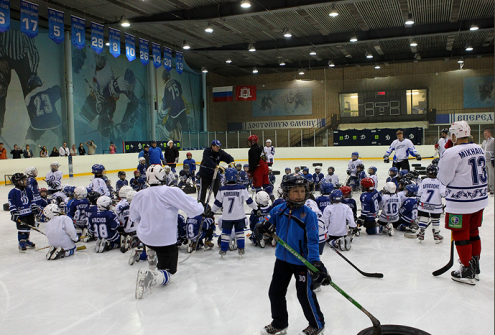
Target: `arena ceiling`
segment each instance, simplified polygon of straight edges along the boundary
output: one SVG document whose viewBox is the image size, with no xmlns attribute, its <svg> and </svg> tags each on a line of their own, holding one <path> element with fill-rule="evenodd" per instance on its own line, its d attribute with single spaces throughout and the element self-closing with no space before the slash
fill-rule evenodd
<svg viewBox="0 0 495 335">
<path fill-rule="evenodd" d="M 71 14 L 112 27 L 119 27 L 123 16 L 130 21 L 131 26 L 122 30 L 181 51 L 185 40 L 192 48 L 184 51 L 186 62 L 195 69 L 206 67 L 209 71 L 228 76 L 247 75 L 256 67 L 260 73 L 269 73 L 326 67 L 331 61 L 338 67 L 393 63 L 398 62 L 494 55 L 494 0 L 337 0 L 331 1 L 309 0 L 249 0 L 251 7 L 243 8 L 239 0 L 51 0 L 35 1 L 40 4 L 40 24 L 46 23 L 46 6 L 66 12 L 66 24 Z M 18 4 L 11 3 L 13 16 L 18 15 Z M 283 36 L 288 29 L 293 36 L 289 38 Z M 415 22 L 411 25 L 406 25 L 409 16 Z M 207 25 L 213 29 L 212 33 L 204 32 Z M 333 17 L 328 14 L 335 10 L 339 15 Z M 257 51 L 248 51 L 251 43 Z M 351 37 L 357 37 L 357 42 L 350 42 Z M 90 29 L 87 23 L 87 32 L 89 37 Z M 469 45 L 473 51 L 465 50 Z M 413 40 L 418 46 L 411 46 Z"/>
</svg>

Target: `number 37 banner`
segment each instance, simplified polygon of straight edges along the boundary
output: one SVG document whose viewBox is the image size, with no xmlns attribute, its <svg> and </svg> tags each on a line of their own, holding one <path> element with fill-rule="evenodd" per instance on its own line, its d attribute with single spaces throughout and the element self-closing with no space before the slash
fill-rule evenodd
<svg viewBox="0 0 495 335">
<path fill-rule="evenodd" d="M 63 36 L 64 28 L 64 12 L 63 12 L 49 8 L 48 7 L 49 30 L 49 36 L 52 40 L 58 44 L 64 41 L 64 34 Z"/>
</svg>

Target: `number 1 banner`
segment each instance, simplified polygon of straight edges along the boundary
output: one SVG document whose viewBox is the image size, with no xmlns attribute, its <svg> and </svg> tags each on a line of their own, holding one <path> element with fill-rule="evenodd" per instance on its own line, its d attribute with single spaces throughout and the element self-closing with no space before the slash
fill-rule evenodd
<svg viewBox="0 0 495 335">
<path fill-rule="evenodd" d="M 85 19 L 80 18 L 72 15 L 71 18 L 71 36 L 72 44 L 79 49 L 83 49 L 85 46 Z"/>
<path fill-rule="evenodd" d="M 140 38 L 139 37 L 140 49 L 140 59 L 142 63 L 142 64 L 146 66 L 149 62 L 149 44 L 148 40 Z"/>
<path fill-rule="evenodd" d="M 64 12 L 59 11 L 54 9 L 48 8 L 49 31 L 49 36 L 55 43 L 59 44 L 64 41 Z"/>
<path fill-rule="evenodd" d="M 103 35 L 104 26 L 100 24 L 93 22 L 91 22 L 91 48 L 98 54 L 99 54 L 103 51 L 104 39 L 104 33 Z"/>
<path fill-rule="evenodd" d="M 164 48 L 164 68 L 168 71 L 170 72 L 172 67 L 172 52 L 171 48 L 165 47 Z"/>
<path fill-rule="evenodd" d="M 132 34 L 125 33 L 126 54 L 126 56 L 130 63 L 136 59 L 136 51 L 135 40 L 135 36 L 131 35 Z"/>
<path fill-rule="evenodd" d="M 176 51 L 176 70 L 179 75 L 183 73 L 183 53 L 178 51 Z"/>
<path fill-rule="evenodd" d="M 120 31 L 112 28 L 109 28 L 109 33 L 110 53 L 117 59 L 120 55 Z"/>
<path fill-rule="evenodd" d="M 0 0 L 0 32 L 2 33 L 10 29 L 10 0 Z"/>
<path fill-rule="evenodd" d="M 156 43 L 152 42 L 153 63 L 153 64 L 156 69 L 158 69 L 161 65 L 161 52 L 160 45 Z"/>
<path fill-rule="evenodd" d="M 21 0 L 20 4 L 21 12 L 21 32 L 22 32 L 29 37 L 32 38 L 36 37 L 38 34 L 38 5 L 27 1 Z"/>
</svg>

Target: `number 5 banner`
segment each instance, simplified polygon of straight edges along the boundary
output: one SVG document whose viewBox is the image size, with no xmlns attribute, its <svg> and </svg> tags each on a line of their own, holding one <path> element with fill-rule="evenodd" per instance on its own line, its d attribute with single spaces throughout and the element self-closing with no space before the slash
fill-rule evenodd
<svg viewBox="0 0 495 335">
<path fill-rule="evenodd" d="M 160 45 L 156 43 L 152 42 L 153 63 L 153 64 L 156 69 L 158 69 L 161 65 L 161 52 Z"/>
<path fill-rule="evenodd" d="M 168 71 L 170 72 L 172 67 L 172 52 L 171 48 L 165 47 L 164 48 L 164 68 Z"/>
<path fill-rule="evenodd" d="M 2 33 L 10 29 L 10 0 L 0 0 L 0 32 Z"/>
<path fill-rule="evenodd" d="M 71 35 L 72 44 L 79 49 L 83 49 L 85 46 L 85 19 L 80 18 L 75 16 L 71 16 L 71 31 L 72 37 Z"/>
<path fill-rule="evenodd" d="M 49 36 L 55 43 L 59 44 L 64 41 L 64 34 L 63 36 L 64 28 L 64 12 L 59 11 L 54 9 L 48 8 L 49 31 Z"/>
<path fill-rule="evenodd" d="M 139 37 L 140 49 L 140 59 L 142 63 L 142 64 L 146 66 L 149 62 L 149 44 L 148 40 L 140 38 Z"/>
<path fill-rule="evenodd" d="M 21 12 L 21 32 L 22 32 L 29 37 L 32 38 L 36 37 L 38 34 L 38 5 L 27 1 L 21 0 L 20 4 Z"/>
<path fill-rule="evenodd" d="M 91 48 L 98 54 L 100 54 L 103 50 L 104 40 L 103 29 L 104 29 L 103 25 L 93 22 L 91 22 Z"/>
<path fill-rule="evenodd" d="M 126 56 L 129 61 L 130 62 L 134 61 L 136 58 L 135 36 L 131 35 L 132 34 L 125 33 L 126 52 Z"/>
<path fill-rule="evenodd" d="M 109 28 L 109 33 L 110 53 L 116 58 L 120 57 L 120 31 L 112 28 Z"/>
</svg>

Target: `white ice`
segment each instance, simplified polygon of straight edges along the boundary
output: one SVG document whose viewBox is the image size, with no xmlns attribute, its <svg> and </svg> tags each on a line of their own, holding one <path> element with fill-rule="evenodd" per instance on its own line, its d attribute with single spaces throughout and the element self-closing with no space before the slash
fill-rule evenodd
<svg viewBox="0 0 495 335">
<path fill-rule="evenodd" d="M 3 248 L 0 257 L 0 334 L 206 334 L 259 334 L 259 329 L 271 322 L 269 299 L 267 295 L 275 259 L 274 248 L 268 246 L 264 249 L 256 248 L 248 239 L 244 259 L 239 259 L 236 252 L 229 252 L 224 260 L 220 259 L 217 247 L 210 251 L 198 251 L 180 266 L 170 285 L 153 288 L 151 294 L 147 292 L 142 300 L 135 300 L 134 293 L 137 270 L 148 266 L 144 261 L 128 266 L 129 253 L 123 254 L 118 250 L 97 255 L 93 250 L 94 242 L 86 244 L 88 248 L 71 257 L 55 261 L 45 261 L 46 249 L 41 251 L 29 250 L 24 254 L 18 253 L 17 232 L 8 212 L 1 212 L 0 217 L 0 244 Z M 450 271 L 438 277 L 432 276 L 431 272 L 442 267 L 449 261 L 450 232 L 442 228 L 443 243 L 435 244 L 429 227 L 424 243 L 405 238 L 399 231 L 393 236 L 369 236 L 364 232 L 353 240 L 352 250 L 342 253 L 364 271 L 384 273 L 384 279 L 365 278 L 329 248 L 325 249 L 322 259 L 334 281 L 339 286 L 384 324 L 398 324 L 416 327 L 432 334 L 494 334 L 494 199 L 492 195 L 480 231 L 482 246 L 480 282 L 473 286 L 453 282 L 450 278 Z M 325 334 L 355 334 L 372 324 L 367 317 L 329 285 L 316 294 L 327 324 Z M 287 294 L 289 318 L 289 334 L 297 334 L 308 325 L 295 295 L 293 280 Z M 383 187 L 389 166 L 380 161 L 364 160 L 365 168 L 374 165 L 378 168 L 379 188 Z M 341 179 L 345 181 L 347 160 L 323 161 L 323 170 L 332 165 Z M 274 170 L 284 171 L 285 166 L 307 165 L 313 173 L 312 161 L 279 161 L 274 164 Z M 45 236 L 33 231 L 30 238 L 39 247 L 48 246 Z M 89 176 L 63 180 L 74 186 L 89 184 Z M 0 188 L 1 203 L 6 203 L 10 185 Z M 179 255 L 180 260 L 188 256 L 184 246 Z M 430 162 L 423 160 L 423 167 Z M 109 176 L 115 182 L 117 176 Z M 282 176 L 277 176 L 278 185 Z"/>
</svg>

